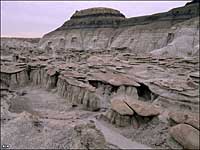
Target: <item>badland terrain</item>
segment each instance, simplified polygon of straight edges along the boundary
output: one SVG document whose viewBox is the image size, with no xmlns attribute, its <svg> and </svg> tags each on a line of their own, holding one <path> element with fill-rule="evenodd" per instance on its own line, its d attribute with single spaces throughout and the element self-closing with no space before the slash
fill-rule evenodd
<svg viewBox="0 0 200 150">
<path fill-rule="evenodd" d="M 1 70 L 0 74 L 1 92 L 1 145 L 14 149 L 40 148 L 61 149 L 140 149 L 162 149 L 199 149 L 199 2 L 194 1 L 181 7 L 172 9 L 167 12 L 146 16 L 127 18 L 119 11 L 111 8 L 93 8 L 77 11 L 60 27 L 53 31 L 46 34 L 41 38 L 1 38 Z"/>
</svg>

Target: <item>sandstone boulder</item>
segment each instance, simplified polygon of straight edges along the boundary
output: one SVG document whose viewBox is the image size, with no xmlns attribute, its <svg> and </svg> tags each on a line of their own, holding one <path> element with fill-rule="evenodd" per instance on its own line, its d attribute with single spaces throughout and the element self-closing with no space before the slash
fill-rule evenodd
<svg viewBox="0 0 200 150">
<path fill-rule="evenodd" d="M 134 113 L 132 109 L 123 101 L 123 97 L 118 96 L 120 97 L 115 97 L 112 99 L 111 100 L 111 108 L 115 111 L 122 115 L 133 115 Z"/>
<path fill-rule="evenodd" d="M 149 116 L 156 116 L 160 114 L 160 112 L 158 108 L 149 103 L 133 99 L 129 97 L 126 97 L 126 99 L 124 99 L 124 102 L 135 111 L 138 115 L 146 117 Z"/>
<path fill-rule="evenodd" d="M 183 123 L 188 124 L 192 126 L 197 129 L 199 129 L 199 115 L 198 113 L 194 113 L 178 112 L 170 112 L 169 114 L 169 118 L 175 122 L 176 123 Z"/>
<path fill-rule="evenodd" d="M 179 143 L 186 149 L 199 149 L 199 130 L 196 129 L 189 125 L 185 124 L 180 124 L 175 126 L 170 129 L 170 135 Z"/>
</svg>

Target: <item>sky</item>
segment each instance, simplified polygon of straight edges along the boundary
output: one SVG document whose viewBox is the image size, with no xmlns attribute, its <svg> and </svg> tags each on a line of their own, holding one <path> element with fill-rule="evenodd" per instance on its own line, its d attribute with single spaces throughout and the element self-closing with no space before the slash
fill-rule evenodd
<svg viewBox="0 0 200 150">
<path fill-rule="evenodd" d="M 69 20 L 69 19 L 76 10 L 80 10 L 95 7 L 106 7 L 116 9 L 122 13 L 128 18 L 136 16 L 150 15 L 155 13 L 164 12 L 176 7 L 184 6 L 188 1 L 1 1 L 1 37 L 41 37 L 45 34 L 49 32 L 54 30 L 62 25 L 65 21 Z"/>
</svg>

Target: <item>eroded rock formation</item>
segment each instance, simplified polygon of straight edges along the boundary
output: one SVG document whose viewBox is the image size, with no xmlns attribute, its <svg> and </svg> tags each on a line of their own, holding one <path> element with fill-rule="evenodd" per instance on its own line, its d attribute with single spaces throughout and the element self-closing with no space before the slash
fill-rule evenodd
<svg viewBox="0 0 200 150">
<path fill-rule="evenodd" d="M 26 148 L 28 142 L 32 140 L 22 139 L 25 140 L 24 146 L 17 146 L 18 135 L 21 134 L 28 136 L 34 135 L 33 138 L 39 138 L 30 147 L 35 149 L 37 144 L 44 148 L 84 148 L 88 149 L 95 148 L 121 148 L 120 144 L 115 146 L 105 140 L 101 131 L 97 130 L 94 124 L 88 123 L 88 118 L 95 118 L 106 123 L 110 122 L 118 127 L 123 127 L 121 133 L 125 136 L 154 148 L 199 148 L 199 143 L 191 138 L 199 136 L 199 44 L 199 20 L 197 12 L 199 7 L 195 2 L 179 8 L 172 9 L 169 12 L 142 17 L 126 18 L 123 14 L 116 10 L 105 8 L 95 8 L 78 11 L 67 21 L 59 28 L 54 31 L 47 34 L 40 40 L 38 48 L 29 48 L 30 45 L 24 45 L 24 51 L 21 48 L 10 51 L 3 56 L 1 60 L 1 74 L 0 78 L 1 88 L 1 120 L 4 125 L 4 132 L 2 133 L 4 140 L 4 144 L 8 144 L 8 139 L 12 139 L 13 145 L 19 148 Z M 41 99 L 34 95 L 35 90 L 31 91 L 30 87 L 33 88 L 40 88 L 51 94 L 51 97 L 45 98 L 45 92 L 41 94 Z M 22 124 L 30 134 L 20 130 L 23 130 Z M 7 134 L 9 128 L 14 128 L 12 131 Z M 18 91 L 20 88 L 28 90 Z M 61 132 L 64 128 L 67 132 Z M 186 137 L 189 132 L 193 133 Z M 46 142 L 41 144 L 42 139 Z M 49 138 L 44 139 L 44 135 Z M 6 51 L 5 47 L 1 50 Z M 170 137 L 174 137 L 172 141 Z M 60 141 L 58 145 L 56 141 Z"/>
<path fill-rule="evenodd" d="M 68 52 L 70 49 L 81 50 L 89 50 L 91 51 L 95 49 L 100 51 L 102 49 L 109 49 L 116 50 L 114 49 L 124 50 L 129 49 L 129 51 L 136 53 L 152 52 L 154 54 L 176 56 L 186 56 L 190 55 L 193 56 L 197 54 L 199 45 L 198 41 L 199 33 L 198 18 L 198 14 L 199 6 L 197 2 L 193 4 L 187 5 L 182 7 L 173 9 L 168 12 L 147 16 L 130 18 L 125 18 L 119 11 L 111 9 L 105 8 L 95 8 L 79 11 L 72 15 L 71 19 L 67 21 L 59 28 L 54 31 L 47 34 L 40 40 L 39 47 L 41 49 L 49 49 L 46 47 L 50 47 L 55 52 L 60 50 Z"/>
</svg>

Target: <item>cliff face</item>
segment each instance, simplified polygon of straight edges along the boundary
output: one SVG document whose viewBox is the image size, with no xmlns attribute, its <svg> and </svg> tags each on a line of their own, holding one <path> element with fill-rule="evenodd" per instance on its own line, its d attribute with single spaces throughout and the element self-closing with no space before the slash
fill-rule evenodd
<svg viewBox="0 0 200 150">
<path fill-rule="evenodd" d="M 177 46 L 184 43 L 187 49 L 184 50 L 184 56 L 189 54 L 192 55 L 197 51 L 195 51 L 198 46 L 199 26 L 198 13 L 199 7 L 198 3 L 193 3 L 182 7 L 173 9 L 168 12 L 148 16 L 129 18 L 125 18 L 123 14 L 116 10 L 105 8 L 95 8 L 78 11 L 73 15 L 70 20 L 65 22 L 62 26 L 54 31 L 47 34 L 40 40 L 39 44 L 39 48 L 48 51 L 49 49 L 53 52 L 61 49 L 65 51 L 69 49 L 84 50 L 91 50 L 114 49 L 128 49 L 132 52 L 150 52 L 154 50 L 159 50 L 167 46 L 177 44 L 176 46 L 171 46 L 173 47 L 171 51 L 177 51 Z M 162 50 L 163 53 L 159 52 L 159 54 L 165 54 L 165 50 Z M 176 55 L 176 53 L 166 53 L 169 54 Z"/>
</svg>

